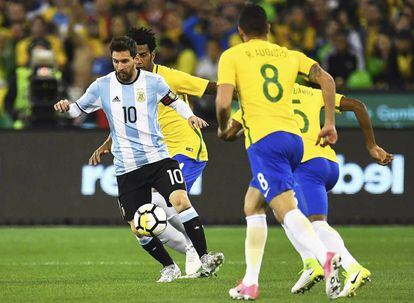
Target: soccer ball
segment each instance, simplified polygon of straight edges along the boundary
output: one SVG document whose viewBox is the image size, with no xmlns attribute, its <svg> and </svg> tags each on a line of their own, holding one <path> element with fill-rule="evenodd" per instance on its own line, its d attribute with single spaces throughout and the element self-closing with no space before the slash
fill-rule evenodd
<svg viewBox="0 0 414 303">
<path fill-rule="evenodd" d="M 145 236 L 152 237 L 160 235 L 166 228 L 167 224 L 167 216 L 165 212 L 162 208 L 157 206 L 154 204 L 149 203 L 143 205 L 139 207 L 134 216 L 134 224 L 136 228 L 140 234 Z"/>
</svg>

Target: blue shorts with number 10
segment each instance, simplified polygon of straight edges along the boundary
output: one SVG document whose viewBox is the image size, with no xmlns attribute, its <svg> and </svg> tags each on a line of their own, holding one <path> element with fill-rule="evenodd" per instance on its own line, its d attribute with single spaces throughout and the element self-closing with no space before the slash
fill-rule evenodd
<svg viewBox="0 0 414 303">
<path fill-rule="evenodd" d="M 178 154 L 173 157 L 174 160 L 178 161 L 183 175 L 187 190 L 189 193 L 194 183 L 197 179 L 202 173 L 206 165 L 206 161 L 198 161 L 181 154 Z"/>
<path fill-rule="evenodd" d="M 250 186 L 258 188 L 268 203 L 275 197 L 280 194 L 295 187 L 294 171 L 300 164 L 303 154 L 303 142 L 300 136 L 290 133 L 282 131 L 277 131 L 266 136 L 250 146 L 247 150 L 249 160 L 253 176 Z"/>
</svg>

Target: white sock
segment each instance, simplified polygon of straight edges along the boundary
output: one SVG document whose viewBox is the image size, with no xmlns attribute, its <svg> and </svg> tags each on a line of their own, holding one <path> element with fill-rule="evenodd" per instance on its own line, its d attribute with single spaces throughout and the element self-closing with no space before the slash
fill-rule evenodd
<svg viewBox="0 0 414 303">
<path fill-rule="evenodd" d="M 145 245 L 149 243 L 152 239 L 152 237 L 148 237 L 144 236 L 140 238 L 137 236 L 135 236 L 135 237 L 140 245 L 144 246 Z"/>
<path fill-rule="evenodd" d="M 285 215 L 284 220 L 284 224 L 289 230 L 297 241 L 299 243 L 304 247 L 310 251 L 318 260 L 321 265 L 324 266 L 326 259 L 327 250 L 316 234 L 312 227 L 312 225 L 308 219 L 303 215 L 299 209 L 295 209 L 290 211 Z"/>
<path fill-rule="evenodd" d="M 191 245 L 192 243 L 186 232 L 184 227 L 178 214 L 177 214 L 172 217 L 168 219 L 168 223 L 171 225 L 182 234 L 185 239 L 187 245 Z"/>
<path fill-rule="evenodd" d="M 183 234 L 172 226 L 171 224 L 167 224 L 167 226 L 163 233 L 161 233 L 158 237 L 162 243 L 166 245 L 176 251 L 185 254 L 186 250 L 187 242 Z"/>
<path fill-rule="evenodd" d="M 353 264 L 359 264 L 353 257 L 347 249 L 344 244 L 343 240 L 337 231 L 330 226 L 326 221 L 315 221 L 311 223 L 316 233 L 328 250 L 337 253 L 341 256 L 342 262 L 342 266 L 347 272 L 350 265 Z"/>
<path fill-rule="evenodd" d="M 191 207 L 183 211 L 182 211 L 178 214 L 180 219 L 183 224 L 188 222 L 193 219 L 199 217 L 197 211 L 191 205 Z"/>
<path fill-rule="evenodd" d="M 168 207 L 166 202 L 163 196 L 158 192 L 152 192 L 152 203 L 162 208 L 163 208 L 167 215 L 167 219 L 175 215 L 177 215 L 177 213 L 174 207 Z"/>
<path fill-rule="evenodd" d="M 283 229 L 284 228 L 286 235 L 291 243 L 292 245 L 299 254 L 303 262 L 304 261 L 309 258 L 316 259 L 316 258 L 312 253 L 312 252 L 305 248 L 302 244 L 297 241 L 289 229 L 283 224 L 282 225 Z"/>
<path fill-rule="evenodd" d="M 258 285 L 258 280 L 265 247 L 267 236 L 267 228 L 266 215 L 254 215 L 246 217 L 247 224 L 245 246 L 246 273 L 243 279 L 243 285 L 250 286 L 254 284 Z"/>
<path fill-rule="evenodd" d="M 179 216 L 174 207 L 168 207 L 166 202 L 163 196 L 158 192 L 152 192 L 152 203 L 162 208 L 163 208 L 167 215 L 167 217 L 168 223 L 172 225 L 172 227 L 182 233 L 185 238 L 187 245 L 192 244 L 191 240 L 189 239 L 184 227 Z"/>
</svg>

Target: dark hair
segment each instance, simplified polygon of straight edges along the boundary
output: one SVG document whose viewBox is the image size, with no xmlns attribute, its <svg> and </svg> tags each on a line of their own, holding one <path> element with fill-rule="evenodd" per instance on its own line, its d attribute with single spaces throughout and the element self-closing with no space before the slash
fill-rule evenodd
<svg viewBox="0 0 414 303">
<path fill-rule="evenodd" d="M 263 8 L 257 5 L 247 4 L 242 10 L 239 16 L 238 25 L 246 34 L 251 35 L 262 35 L 267 33 L 267 26 L 268 26 L 266 13 Z"/>
<path fill-rule="evenodd" d="M 127 36 L 123 36 L 121 37 L 113 38 L 110 44 L 110 50 L 111 54 L 115 51 L 119 52 L 122 51 L 129 51 L 131 55 L 134 59 L 137 54 L 137 46 L 134 40 Z"/>
<path fill-rule="evenodd" d="M 147 45 L 150 52 L 154 51 L 156 47 L 156 43 L 155 34 L 149 29 L 142 27 L 138 28 L 130 28 L 127 32 L 127 36 L 131 38 L 135 41 L 137 45 Z"/>
</svg>

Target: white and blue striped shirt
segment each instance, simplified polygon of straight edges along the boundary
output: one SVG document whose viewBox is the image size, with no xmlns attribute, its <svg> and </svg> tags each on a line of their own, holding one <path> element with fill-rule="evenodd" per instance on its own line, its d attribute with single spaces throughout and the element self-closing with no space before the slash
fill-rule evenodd
<svg viewBox="0 0 414 303">
<path fill-rule="evenodd" d="M 169 94 L 170 90 L 164 79 L 160 76 L 143 70 L 139 70 L 136 80 L 129 84 L 120 83 L 117 78 L 115 72 L 109 74 L 94 81 L 89 87 L 83 96 L 75 102 L 81 111 L 88 113 L 95 111 L 102 108 L 108 119 L 113 142 L 112 147 L 112 153 L 114 156 L 114 163 L 116 170 L 116 175 L 121 175 L 132 171 L 138 169 L 144 165 L 156 162 L 166 158 L 170 157 L 161 132 L 158 121 L 158 103 L 161 99 Z"/>
</svg>

